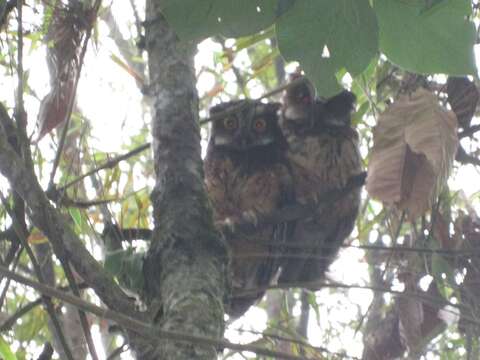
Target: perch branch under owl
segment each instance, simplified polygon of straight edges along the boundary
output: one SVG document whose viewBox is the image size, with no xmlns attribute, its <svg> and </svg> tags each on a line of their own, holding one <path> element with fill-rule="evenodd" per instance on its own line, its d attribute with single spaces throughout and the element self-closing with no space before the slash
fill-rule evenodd
<svg viewBox="0 0 480 360">
<path fill-rule="evenodd" d="M 312 201 L 306 204 L 297 204 L 281 208 L 269 214 L 261 214 L 254 220 L 247 216 L 238 221 L 233 224 L 229 222 L 222 222 L 216 224 L 219 231 L 227 235 L 234 229 L 243 233 L 255 232 L 261 227 L 288 221 L 292 221 L 309 217 L 318 206 L 334 202 L 342 198 L 355 189 L 365 185 L 366 171 L 359 174 L 351 177 L 343 188 L 327 191 L 318 195 L 316 201 Z M 129 228 L 121 229 L 115 226 L 106 226 L 102 235 L 103 238 L 113 235 L 114 239 L 120 241 L 131 241 L 137 239 L 146 240 L 150 240 L 152 233 L 151 229 L 145 229 Z"/>
</svg>

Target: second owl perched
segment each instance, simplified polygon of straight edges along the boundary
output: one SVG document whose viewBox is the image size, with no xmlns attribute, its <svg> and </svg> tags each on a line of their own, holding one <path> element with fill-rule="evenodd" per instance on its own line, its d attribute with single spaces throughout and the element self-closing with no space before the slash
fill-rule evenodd
<svg viewBox="0 0 480 360">
<path fill-rule="evenodd" d="M 343 188 L 351 177 L 362 172 L 361 160 L 358 148 L 358 135 L 350 125 L 355 96 L 347 90 L 325 101 L 315 99 L 313 86 L 305 79 L 298 84 L 288 88 L 284 96 L 280 126 L 288 144 L 287 157 L 292 168 L 297 200 L 301 203 L 308 202 L 318 194 L 331 190 Z M 289 242 L 291 248 L 288 253 L 296 255 L 284 261 L 278 283 L 313 282 L 322 280 L 329 266 L 341 246 L 353 229 L 360 202 L 360 189 L 355 189 L 349 194 L 333 204 L 321 205 L 312 216 L 297 222 L 293 238 Z"/>
</svg>

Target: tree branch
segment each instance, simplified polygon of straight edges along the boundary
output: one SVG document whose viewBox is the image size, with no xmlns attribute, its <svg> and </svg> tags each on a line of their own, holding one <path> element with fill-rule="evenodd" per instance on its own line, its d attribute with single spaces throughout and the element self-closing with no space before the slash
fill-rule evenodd
<svg viewBox="0 0 480 360">
<path fill-rule="evenodd" d="M 159 301 L 162 305 L 159 321 L 163 330 L 175 329 L 184 333 L 200 334 L 212 338 L 223 337 L 224 323 L 223 301 L 227 287 L 227 261 L 225 244 L 213 226 L 212 213 L 204 186 L 200 141 L 200 129 L 198 119 L 198 98 L 193 57 L 196 50 L 196 44 L 181 43 L 162 15 L 161 8 L 164 2 L 147 0 L 146 42 L 149 60 L 150 87 L 154 102 L 152 130 L 156 184 L 151 195 L 155 228 L 152 240 L 144 263 L 147 297 L 154 303 Z M 217 349 L 213 346 L 208 348 L 163 341 L 150 352 L 141 355 L 143 359 L 216 359 Z"/>
<path fill-rule="evenodd" d="M 465 137 L 469 137 L 476 133 L 476 132 L 480 131 L 480 124 L 479 124 L 468 127 L 458 134 L 459 139 L 461 139 Z"/>
<path fill-rule="evenodd" d="M 253 352 L 259 355 L 268 356 L 279 359 L 296 360 L 310 360 L 307 358 L 283 353 L 255 346 L 235 344 L 224 340 L 189 334 L 166 330 L 159 330 L 135 318 L 130 317 L 122 313 L 99 307 L 84 300 L 76 296 L 69 294 L 27 278 L 15 273 L 0 265 L 0 274 L 1 274 L 17 282 L 32 288 L 47 296 L 54 297 L 101 318 L 109 320 L 117 323 L 124 328 L 129 329 L 138 334 L 156 342 L 165 339 L 173 341 L 179 341 L 193 344 L 197 344 L 203 347 L 219 347 L 228 348 L 240 351 L 248 351 Z"/>
<path fill-rule="evenodd" d="M 13 227 L 22 246 L 25 250 L 32 264 L 38 279 L 41 283 L 46 283 L 45 277 L 39 264 L 27 240 L 27 234 L 9 207 L 4 197 L 0 193 L 0 198 L 4 207 L 11 218 Z M 72 360 L 74 359 L 69 345 L 63 332 L 61 325 L 50 297 L 43 297 L 43 301 L 48 314 L 52 322 L 55 331 L 67 359 Z"/>
<path fill-rule="evenodd" d="M 91 22 L 88 26 L 85 33 L 85 37 L 82 45 L 80 54 L 78 60 L 78 67 L 76 75 L 74 80 L 72 94 L 67 105 L 67 110 L 64 122 L 63 130 L 61 134 L 59 143 L 53 164 L 52 169 L 50 176 L 49 184 L 53 184 L 56 172 L 62 155 L 67 133 L 69 129 L 69 125 L 75 99 L 76 92 L 80 78 L 81 72 L 83 65 L 84 59 L 87 49 L 88 42 L 89 42 L 93 27 L 93 20 L 97 18 L 97 14 L 101 4 L 101 0 L 96 0 L 93 6 L 90 10 L 91 12 L 90 16 Z"/>
<path fill-rule="evenodd" d="M 456 156 L 456 160 L 462 164 L 471 164 L 475 166 L 480 166 L 480 159 L 467 153 L 465 149 L 460 145 L 458 148 Z"/>
<path fill-rule="evenodd" d="M 115 157 L 106 161 L 95 168 L 82 175 L 62 186 L 57 188 L 55 186 L 48 189 L 47 196 L 53 201 L 58 201 L 57 199 L 61 198 L 64 191 L 68 188 L 78 183 L 87 177 L 100 171 L 101 170 L 114 167 L 120 162 L 136 155 L 150 148 L 151 143 L 146 143 L 124 154 Z"/>
<path fill-rule="evenodd" d="M 326 191 L 318 195 L 317 199 L 313 200 L 306 204 L 296 204 L 289 206 L 283 207 L 268 214 L 259 214 L 254 221 L 248 217 L 243 217 L 234 223 L 221 221 L 216 224 L 218 230 L 227 236 L 240 232 L 246 234 L 254 233 L 265 227 L 289 221 L 293 221 L 307 218 L 321 205 L 330 204 L 348 195 L 351 191 L 364 185 L 366 176 L 365 171 L 359 174 L 351 177 L 343 188 Z M 118 240 L 131 241 L 137 239 L 150 240 L 153 233 L 150 229 L 141 228 L 121 229 L 117 227 L 106 226 L 102 236 L 111 236 Z M 273 243 L 270 245 L 276 245 L 284 247 L 298 247 L 307 249 L 309 247 L 304 244 L 289 243 L 283 244 Z M 390 248 L 385 248 L 382 250 L 387 250 Z M 311 248 L 316 246 L 310 246 Z"/>
<path fill-rule="evenodd" d="M 54 251 L 58 257 L 62 257 L 71 261 L 79 275 L 95 290 L 97 294 L 108 306 L 134 316 L 141 316 L 135 309 L 128 297 L 86 249 L 82 242 L 70 227 L 65 218 L 50 204 L 38 182 L 33 169 L 27 169 L 21 158 L 17 155 L 8 142 L 5 132 L 4 124 L 11 120 L 5 117 L 6 111 L 0 111 L 0 172 L 7 178 L 14 189 L 23 199 L 29 207 L 32 221 L 49 239 Z"/>
</svg>

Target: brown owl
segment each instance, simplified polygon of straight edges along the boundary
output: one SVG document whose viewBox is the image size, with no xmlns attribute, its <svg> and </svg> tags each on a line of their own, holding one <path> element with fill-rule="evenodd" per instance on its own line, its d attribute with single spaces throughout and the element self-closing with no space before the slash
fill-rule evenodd
<svg viewBox="0 0 480 360">
<path fill-rule="evenodd" d="M 287 157 L 291 165 L 294 179 L 296 199 L 301 203 L 311 200 L 319 193 L 344 187 L 350 177 L 359 174 L 362 170 L 361 160 L 358 148 L 358 136 L 355 130 L 350 127 L 351 113 L 354 106 L 355 96 L 346 90 L 334 97 L 323 101 L 315 98 L 312 85 L 305 79 L 298 84 L 287 89 L 284 95 L 280 121 L 280 126 L 288 144 Z M 290 241 L 291 247 L 289 253 L 296 255 L 289 258 L 285 258 L 279 279 L 279 284 L 294 282 L 310 282 L 322 280 L 327 269 L 345 240 L 353 229 L 360 202 L 360 190 L 356 189 L 346 196 L 333 204 L 327 204 L 319 207 L 313 216 L 297 221 L 293 237 Z"/>
<path fill-rule="evenodd" d="M 214 121 L 205 161 L 205 174 L 207 191 L 212 203 L 216 221 L 230 221 L 234 223 L 247 214 L 267 214 L 276 209 L 294 202 L 294 194 L 291 173 L 285 158 L 286 143 L 278 124 L 278 111 L 281 104 L 265 104 L 259 101 L 241 100 L 221 104 L 211 108 L 211 116 L 234 108 L 239 110 Z M 241 295 L 240 291 L 268 286 L 279 270 L 279 261 L 274 252 L 280 249 L 272 247 L 272 243 L 285 241 L 290 227 L 288 223 L 264 228 L 253 234 L 245 235 L 233 229 L 233 235 L 227 239 L 232 251 L 233 292 L 230 307 L 227 311 L 233 317 L 240 316 L 263 295 L 263 291 L 249 295 Z"/>
</svg>

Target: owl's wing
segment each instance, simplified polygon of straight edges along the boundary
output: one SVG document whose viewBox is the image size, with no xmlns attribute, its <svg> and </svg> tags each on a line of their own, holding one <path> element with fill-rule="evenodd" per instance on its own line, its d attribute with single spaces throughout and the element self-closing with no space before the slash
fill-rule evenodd
<svg viewBox="0 0 480 360">
<path fill-rule="evenodd" d="M 289 249 L 288 254 L 293 254 L 292 258 L 286 258 L 282 267 L 282 271 L 278 281 L 279 284 L 288 284 L 300 282 L 311 283 L 318 282 L 323 280 L 330 264 L 332 263 L 344 241 L 349 235 L 353 229 L 358 210 L 358 206 L 360 199 L 359 193 L 355 189 L 354 192 L 331 208 L 318 209 L 311 218 L 299 220 L 295 228 L 293 237 L 297 246 Z M 309 288 L 317 288 L 321 287 L 313 284 Z"/>
<path fill-rule="evenodd" d="M 275 275 L 283 262 L 283 256 L 285 252 L 283 245 L 291 241 L 292 241 L 295 231 L 297 221 L 290 221 L 288 222 L 283 222 L 278 224 L 274 227 L 273 240 L 273 244 L 271 249 L 272 259 L 272 264 L 270 264 L 274 276 Z M 282 208 L 296 203 L 295 189 L 294 185 L 293 176 L 290 166 L 286 166 L 282 175 L 279 208 Z"/>
<path fill-rule="evenodd" d="M 294 230 L 293 240 L 288 243 L 292 245 L 289 249 L 287 243 L 288 254 L 292 254 L 291 258 L 285 257 L 278 283 L 283 284 L 302 282 L 315 282 L 322 281 L 329 265 L 334 259 L 343 242 L 352 231 L 360 202 L 360 190 L 356 189 L 335 203 L 325 204 L 317 209 L 309 218 L 298 220 Z M 314 188 L 319 192 L 340 188 L 344 186 L 348 178 L 361 172 L 361 163 L 355 137 L 349 138 L 348 134 L 335 133 L 319 135 L 318 142 L 316 137 L 311 137 L 312 142 L 304 142 L 303 147 L 297 154 L 292 151 L 291 156 L 302 161 L 298 162 L 291 160 L 294 168 L 297 196 L 302 201 L 310 197 Z M 317 287 L 312 284 L 312 288 Z"/>
<path fill-rule="evenodd" d="M 242 315 L 265 294 L 265 288 L 272 284 L 272 280 L 277 276 L 281 263 L 282 246 L 293 234 L 294 226 L 294 222 L 288 222 L 279 224 L 271 227 L 270 231 L 265 229 L 249 237 L 261 241 L 265 241 L 270 245 L 264 246 L 260 246 L 262 252 L 267 252 L 267 256 L 261 258 L 254 262 L 242 264 L 243 265 L 253 267 L 254 272 L 249 272 L 249 277 L 246 282 L 249 288 L 257 288 L 261 290 L 254 292 L 239 296 L 235 294 L 235 288 L 228 313 L 235 318 Z M 279 165 L 275 171 L 276 179 L 276 185 L 272 188 L 278 188 L 276 208 L 280 208 L 295 203 L 295 196 L 292 173 L 287 166 Z M 261 201 L 257 194 L 257 201 Z"/>
</svg>

